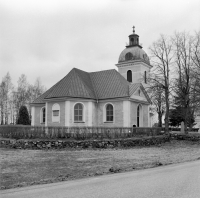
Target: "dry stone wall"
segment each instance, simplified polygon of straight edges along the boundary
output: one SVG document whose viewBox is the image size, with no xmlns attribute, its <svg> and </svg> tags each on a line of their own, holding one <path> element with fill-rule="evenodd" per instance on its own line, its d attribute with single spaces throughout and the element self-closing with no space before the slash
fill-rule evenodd
<svg viewBox="0 0 200 198">
<path fill-rule="evenodd" d="M 21 140 L 9 139 L 0 139 L 0 147 L 3 147 L 19 149 L 61 149 L 70 148 L 77 149 L 77 148 L 81 149 L 94 148 L 100 148 L 104 149 L 109 148 L 127 148 L 137 146 L 142 146 L 159 145 L 165 142 L 166 142 L 170 141 L 169 136 L 163 136 L 146 137 L 140 138 L 115 139 L 109 140 L 84 140 L 80 141 L 74 140 L 38 140 L 36 139 L 30 140 L 19 139 Z"/>
</svg>

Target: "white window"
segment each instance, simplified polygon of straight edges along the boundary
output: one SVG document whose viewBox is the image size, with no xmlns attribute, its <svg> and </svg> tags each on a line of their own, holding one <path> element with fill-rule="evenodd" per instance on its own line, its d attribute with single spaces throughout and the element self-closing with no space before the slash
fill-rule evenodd
<svg viewBox="0 0 200 198">
<path fill-rule="evenodd" d="M 56 105 L 55 103 L 52 107 L 52 122 L 60 122 L 60 105 L 56 103 Z"/>
</svg>

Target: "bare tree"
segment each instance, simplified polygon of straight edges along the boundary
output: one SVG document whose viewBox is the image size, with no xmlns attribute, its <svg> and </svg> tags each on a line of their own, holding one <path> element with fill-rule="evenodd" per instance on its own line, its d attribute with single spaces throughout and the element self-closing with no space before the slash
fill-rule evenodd
<svg viewBox="0 0 200 198">
<path fill-rule="evenodd" d="M 0 85 L 0 110 L 1 114 L 0 112 L 1 118 L 1 125 L 5 124 L 4 123 L 5 108 L 4 107 L 5 100 L 6 86 L 4 81 L 2 81 Z"/>
<path fill-rule="evenodd" d="M 195 33 L 193 45 L 192 52 L 192 59 L 194 66 L 193 79 L 195 79 L 195 82 L 193 88 L 194 94 L 195 94 L 197 99 L 196 102 L 198 107 L 200 108 L 200 31 L 199 31 Z"/>
<path fill-rule="evenodd" d="M 0 99 L 1 103 L 0 101 L 1 117 L 1 124 L 8 124 L 9 116 L 10 113 L 9 108 L 10 100 L 13 87 L 11 80 L 10 74 L 8 72 L 4 78 L 3 76 L 2 82 L 0 86 Z"/>
<path fill-rule="evenodd" d="M 194 49 L 197 47 L 194 42 L 195 40 L 193 36 L 188 33 L 184 32 L 180 32 L 182 33 L 177 33 L 172 37 L 174 48 L 175 61 L 175 65 L 177 69 L 178 76 L 176 80 L 176 84 L 175 93 L 176 102 L 182 109 L 183 120 L 185 125 L 185 129 L 187 129 L 188 124 L 191 128 L 192 126 L 190 116 L 195 114 L 194 113 L 198 103 L 196 92 L 198 85 L 197 73 L 195 72 L 199 69 L 196 70 L 196 66 L 198 66 L 199 58 L 197 54 L 197 49 Z"/>
<path fill-rule="evenodd" d="M 160 87 L 160 84 L 159 84 L 151 78 L 151 72 L 149 75 L 148 81 L 149 80 L 148 84 L 147 91 L 151 99 L 152 103 L 152 110 L 157 113 L 158 117 L 158 127 L 162 127 L 162 118 L 165 112 L 165 102 L 164 91 L 162 87 Z"/>
<path fill-rule="evenodd" d="M 168 133 L 169 133 L 169 108 L 170 104 L 169 100 L 170 94 L 170 68 L 172 64 L 173 59 L 172 46 L 171 40 L 167 37 L 163 35 L 161 35 L 159 39 L 155 42 L 153 44 L 150 48 L 150 50 L 152 57 L 152 61 L 154 68 L 153 72 L 151 73 L 155 74 L 150 78 L 160 87 L 158 88 L 163 89 L 164 93 L 165 105 L 165 132 Z"/>
<path fill-rule="evenodd" d="M 30 109 L 30 103 L 32 102 L 47 90 L 46 89 L 42 84 L 41 81 L 42 80 L 38 77 L 35 82 L 34 85 L 29 84 L 28 87 L 27 92 L 28 94 L 27 103 L 29 114 L 31 114 Z"/>
<path fill-rule="evenodd" d="M 28 95 L 27 91 L 28 87 L 28 84 L 26 76 L 23 73 L 19 78 L 18 82 L 18 86 L 16 92 L 14 94 L 15 101 L 16 117 L 17 117 L 16 120 L 17 120 L 19 112 L 19 110 L 21 106 L 25 106 L 27 104 L 27 100 L 29 96 Z"/>
</svg>

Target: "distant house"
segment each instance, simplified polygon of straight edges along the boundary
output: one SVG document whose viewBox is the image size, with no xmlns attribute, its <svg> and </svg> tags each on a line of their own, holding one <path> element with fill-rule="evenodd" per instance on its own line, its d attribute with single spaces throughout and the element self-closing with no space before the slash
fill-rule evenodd
<svg viewBox="0 0 200 198">
<path fill-rule="evenodd" d="M 41 125 L 48 126 L 85 126 L 130 127 L 134 125 L 140 127 L 146 127 L 151 126 L 149 107 L 151 102 L 144 88 L 147 76 L 151 67 L 148 56 L 147 55 L 139 44 L 139 37 L 133 28 L 133 34 L 129 35 L 129 44 L 121 53 L 117 64 L 118 70 L 108 70 L 93 72 L 90 73 L 74 68 L 62 79 L 34 101 L 33 101 L 31 109 L 32 119 L 32 126 L 37 126 Z"/>
</svg>

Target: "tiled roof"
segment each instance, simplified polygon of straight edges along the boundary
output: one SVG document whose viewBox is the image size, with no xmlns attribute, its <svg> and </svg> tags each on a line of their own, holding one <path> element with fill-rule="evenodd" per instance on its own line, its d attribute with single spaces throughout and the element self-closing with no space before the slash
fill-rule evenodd
<svg viewBox="0 0 200 198">
<path fill-rule="evenodd" d="M 131 96 L 141 85 L 141 83 L 133 83 L 135 84 L 130 84 L 129 87 L 129 95 Z"/>
<path fill-rule="evenodd" d="M 105 99 L 123 97 L 128 97 L 134 93 L 137 88 L 142 85 L 139 83 L 131 84 L 120 74 L 114 69 L 110 70 L 106 70 L 97 72 L 93 72 L 89 73 L 78 69 L 74 67 L 67 75 L 52 87 L 34 101 L 33 100 L 33 104 L 44 103 L 44 99 L 49 99 L 67 97 L 81 98 L 100 99 Z"/>
<path fill-rule="evenodd" d="M 44 99 L 57 85 L 60 81 L 57 83 L 45 92 L 37 98 L 31 103 L 35 104 L 38 104 L 45 103 L 44 100 Z"/>
<path fill-rule="evenodd" d="M 94 89 L 96 93 L 97 99 L 115 98 L 118 97 L 129 97 L 128 88 L 129 83 L 115 70 L 114 69 L 112 70 L 107 70 L 96 72 L 94 72 L 90 73 L 90 75 Z"/>
<path fill-rule="evenodd" d="M 50 93 L 45 96 L 45 99 L 65 97 L 73 97 L 90 98 L 94 99 L 96 98 L 94 93 L 92 85 L 89 74 L 86 72 L 74 68 L 66 75 Z"/>
</svg>

